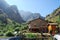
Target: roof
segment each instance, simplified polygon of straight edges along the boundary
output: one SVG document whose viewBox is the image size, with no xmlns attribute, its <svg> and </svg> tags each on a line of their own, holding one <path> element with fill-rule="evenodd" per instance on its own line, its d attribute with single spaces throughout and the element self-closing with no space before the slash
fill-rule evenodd
<svg viewBox="0 0 60 40">
<path fill-rule="evenodd" d="M 58 25 L 58 23 L 49 23 L 47 24 L 54 25 Z"/>
<path fill-rule="evenodd" d="M 27 22 L 28 24 L 33 21 L 39 19 L 44 20 L 42 21 L 48 22 L 44 19 L 40 18 L 35 18 L 37 19 L 29 20 L 31 21 Z"/>
</svg>

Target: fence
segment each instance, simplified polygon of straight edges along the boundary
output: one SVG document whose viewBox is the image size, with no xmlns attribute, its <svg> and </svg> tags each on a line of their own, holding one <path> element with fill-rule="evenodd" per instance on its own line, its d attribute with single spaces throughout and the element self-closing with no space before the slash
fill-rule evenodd
<svg viewBox="0 0 60 40">
<path fill-rule="evenodd" d="M 22 40 L 54 40 L 54 38 L 50 37 L 43 37 L 39 38 L 22 38 Z"/>
<path fill-rule="evenodd" d="M 22 40 L 54 40 L 54 38 L 49 34 L 48 33 L 43 33 L 43 35 L 41 35 L 40 33 L 31 33 L 36 35 L 38 36 L 37 38 L 36 37 L 35 38 L 33 37 L 33 38 L 30 38 L 28 37 L 28 38 L 25 37 L 24 38 L 22 38 Z M 25 33 L 24 35 L 26 35 L 26 34 L 30 34 L 30 33 Z M 28 36 L 31 36 L 31 35 L 28 35 Z M 40 37 L 38 38 L 38 37 Z"/>
<path fill-rule="evenodd" d="M 31 38 L 19 37 L 15 37 L 8 39 L 11 40 L 54 40 L 54 38 L 52 37 L 45 37 L 35 38 Z"/>
</svg>

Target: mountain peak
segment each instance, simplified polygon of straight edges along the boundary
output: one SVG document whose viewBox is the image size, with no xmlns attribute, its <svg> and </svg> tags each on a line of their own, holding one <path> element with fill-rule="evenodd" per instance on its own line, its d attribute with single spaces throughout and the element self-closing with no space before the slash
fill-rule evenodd
<svg viewBox="0 0 60 40">
<path fill-rule="evenodd" d="M 22 23 L 24 21 L 20 15 L 18 9 L 16 5 L 9 5 L 8 2 L 7 4 L 5 0 L 0 0 L 0 9 L 7 15 L 9 16 L 7 17 L 17 22 Z"/>
</svg>

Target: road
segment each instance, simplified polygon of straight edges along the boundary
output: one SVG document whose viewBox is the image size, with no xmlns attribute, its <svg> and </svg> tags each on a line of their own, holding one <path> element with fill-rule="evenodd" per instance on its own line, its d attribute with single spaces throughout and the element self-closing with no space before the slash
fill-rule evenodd
<svg viewBox="0 0 60 40">
<path fill-rule="evenodd" d="M 0 40 L 9 40 L 9 38 L 0 38 Z"/>
<path fill-rule="evenodd" d="M 0 40 L 21 40 L 21 37 L 9 37 L 7 38 L 0 38 Z"/>
</svg>

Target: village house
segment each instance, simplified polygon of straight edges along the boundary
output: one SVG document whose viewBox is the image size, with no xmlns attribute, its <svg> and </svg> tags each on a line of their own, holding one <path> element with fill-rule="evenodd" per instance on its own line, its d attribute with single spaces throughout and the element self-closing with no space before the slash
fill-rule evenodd
<svg viewBox="0 0 60 40">
<path fill-rule="evenodd" d="M 58 24 L 56 23 L 48 23 L 47 28 L 48 26 L 48 33 L 52 33 L 50 34 L 55 35 L 58 27 L 57 28 Z"/>
<path fill-rule="evenodd" d="M 35 19 L 31 21 L 28 22 L 29 31 L 34 32 L 47 32 L 47 26 L 48 22 L 41 18 L 36 18 L 38 19 Z"/>
<path fill-rule="evenodd" d="M 35 19 L 31 21 L 28 22 L 29 31 L 32 32 L 38 33 L 36 32 L 40 33 L 42 32 L 45 33 L 51 33 L 52 30 L 52 34 L 54 34 L 56 30 L 56 28 L 58 24 L 57 23 L 49 22 L 43 19 L 39 18 Z"/>
</svg>

